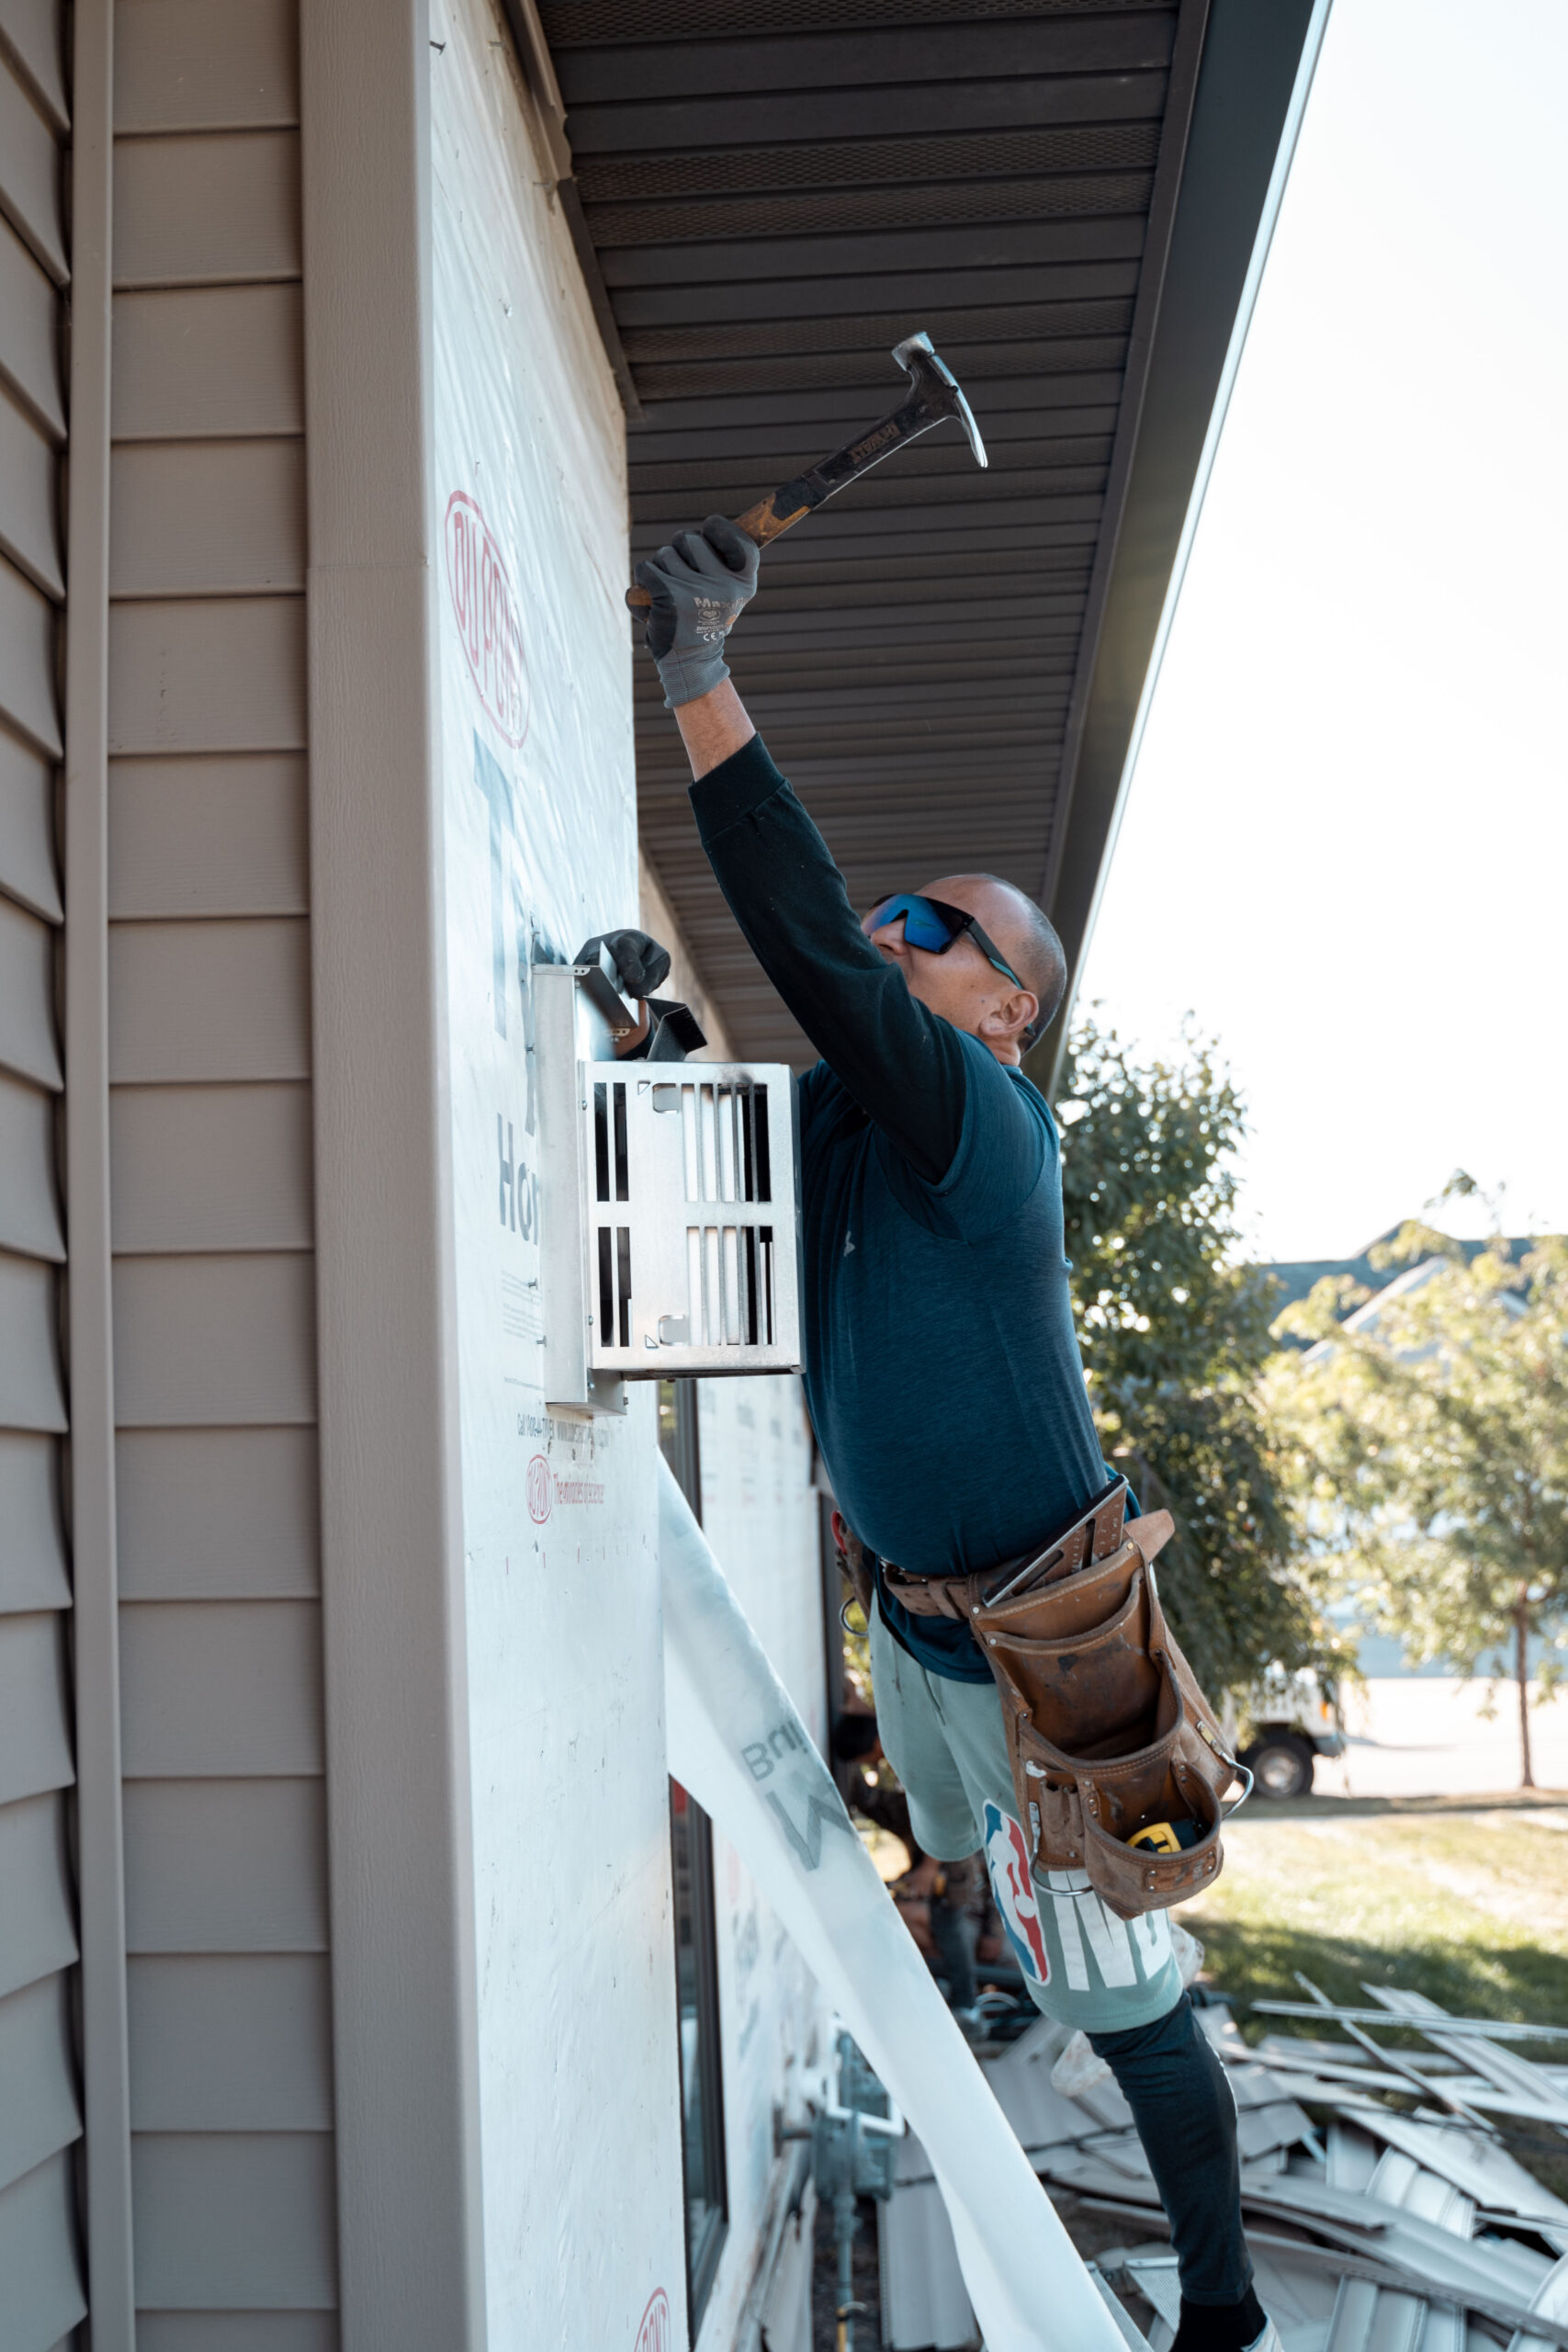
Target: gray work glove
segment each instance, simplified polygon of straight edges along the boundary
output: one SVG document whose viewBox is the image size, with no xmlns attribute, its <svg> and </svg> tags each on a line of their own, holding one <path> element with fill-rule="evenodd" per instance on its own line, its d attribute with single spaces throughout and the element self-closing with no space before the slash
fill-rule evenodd
<svg viewBox="0 0 1568 2352">
<path fill-rule="evenodd" d="M 652 608 L 644 640 L 657 664 L 665 688 L 666 707 L 672 709 L 705 695 L 729 676 L 723 651 L 728 632 L 757 588 L 760 548 L 728 518 L 715 514 L 708 518 L 700 532 L 687 530 L 637 567 L 636 579 L 650 594 Z"/>
<path fill-rule="evenodd" d="M 638 1001 L 651 996 L 668 976 L 671 960 L 669 951 L 644 931 L 626 928 L 590 937 L 578 951 L 576 963 L 595 963 L 600 946 L 608 948 L 625 994 Z"/>
</svg>

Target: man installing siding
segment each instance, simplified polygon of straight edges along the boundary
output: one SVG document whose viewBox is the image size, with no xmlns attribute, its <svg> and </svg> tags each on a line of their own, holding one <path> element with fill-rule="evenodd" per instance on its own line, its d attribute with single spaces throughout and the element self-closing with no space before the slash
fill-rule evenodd
<svg viewBox="0 0 1568 2352">
<path fill-rule="evenodd" d="M 720 886 L 753 952 L 822 1058 L 800 1083 L 807 1397 L 840 1505 L 873 1559 L 871 1651 L 879 1724 L 923 1847 L 943 1860 L 985 1852 L 1001 1917 L 1040 2009 L 1087 2034 L 1127 2097 L 1173 2232 L 1183 2300 L 1175 2352 L 1271 2352 L 1278 2342 L 1256 2298 L 1241 2225 L 1235 2103 L 1181 1985 L 1163 1911 L 1123 1923 L 1073 1872 L 1044 1892 L 1030 1879 L 995 1681 L 967 1623 L 907 1606 L 893 1585 L 975 1575 L 1038 1548 L 1100 1496 L 1108 1477 L 1089 1408 L 1067 1288 L 1057 1133 L 1047 1104 L 1020 1069 L 1021 1054 L 1059 1006 L 1066 978 L 1060 943 L 1041 911 L 1011 886 L 978 874 L 922 882 L 897 872 L 897 838 L 889 835 L 886 894 L 860 918 L 818 831 L 755 732 L 723 661 L 727 634 L 757 588 L 758 548 L 734 526 L 715 516 L 637 569 L 653 604 L 647 639 L 691 761 L 697 829 Z"/>
</svg>

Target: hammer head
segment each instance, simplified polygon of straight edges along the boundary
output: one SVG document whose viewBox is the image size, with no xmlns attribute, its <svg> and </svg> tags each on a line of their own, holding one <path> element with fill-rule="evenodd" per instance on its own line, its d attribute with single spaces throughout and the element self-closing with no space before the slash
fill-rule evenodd
<svg viewBox="0 0 1568 2352">
<path fill-rule="evenodd" d="M 949 368 L 935 351 L 928 333 L 921 331 L 906 338 L 893 348 L 892 356 L 909 377 L 912 388 L 911 404 L 918 403 L 927 422 L 933 424 L 949 416 L 956 417 L 964 427 L 977 465 L 985 469 L 988 462 L 984 444 L 969 405 Z"/>
</svg>

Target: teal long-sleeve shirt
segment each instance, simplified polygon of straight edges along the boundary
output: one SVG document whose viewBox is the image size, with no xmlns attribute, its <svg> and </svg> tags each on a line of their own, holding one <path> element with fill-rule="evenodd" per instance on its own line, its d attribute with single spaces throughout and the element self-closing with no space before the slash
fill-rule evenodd
<svg viewBox="0 0 1568 2352">
<path fill-rule="evenodd" d="M 820 832 L 757 738 L 691 787 L 699 835 L 748 944 L 822 1058 L 800 1081 L 805 1275 L 805 1386 L 814 1426 L 841 1509 L 859 1537 L 883 1559 L 918 1575 L 980 1572 L 1043 1541 L 1089 1504 L 1107 1477 L 1087 1398 L 1068 1289 L 1057 1131 L 1045 1101 L 1026 1077 L 912 998 L 901 974 L 866 939 Z M 953 1679 L 987 1681 L 990 1672 L 966 1625 L 909 1615 L 882 1593 L 888 1625 L 923 1665 Z M 887 888 L 909 887 L 912 878 L 889 871 Z"/>
</svg>

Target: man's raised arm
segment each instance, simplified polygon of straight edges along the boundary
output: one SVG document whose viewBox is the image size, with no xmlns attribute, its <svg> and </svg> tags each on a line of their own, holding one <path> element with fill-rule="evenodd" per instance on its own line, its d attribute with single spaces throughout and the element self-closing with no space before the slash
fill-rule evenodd
<svg viewBox="0 0 1568 2352">
<path fill-rule="evenodd" d="M 754 738 L 756 730 L 731 680 L 728 678 L 697 700 L 677 707 L 674 714 L 692 767 L 694 780 L 698 780 L 732 756 Z"/>
<path fill-rule="evenodd" d="M 711 517 L 701 533 L 686 532 L 637 571 L 653 603 L 647 636 L 691 761 L 693 802 L 703 843 L 724 893 L 752 950 L 817 1050 L 920 1176 L 939 1183 L 952 1165 L 962 1132 L 965 1096 L 965 1058 L 957 1030 L 912 998 L 902 976 L 866 939 L 820 832 L 758 739 L 723 661 L 728 630 L 755 591 L 759 550 L 724 517 Z"/>
</svg>

